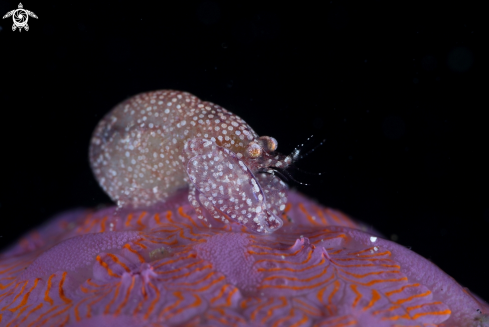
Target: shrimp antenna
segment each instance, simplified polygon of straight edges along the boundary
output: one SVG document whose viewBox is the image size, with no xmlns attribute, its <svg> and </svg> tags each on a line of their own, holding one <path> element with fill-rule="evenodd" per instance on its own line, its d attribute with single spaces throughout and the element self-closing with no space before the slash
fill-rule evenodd
<svg viewBox="0 0 489 327">
<path fill-rule="evenodd" d="M 303 148 L 305 143 L 309 141 L 313 136 L 312 134 L 311 136 L 307 138 L 306 142 L 299 145 L 300 146 L 295 147 L 291 154 L 288 156 L 292 157 L 292 161 L 298 160 L 297 159 L 300 155 L 300 153 Z"/>
<path fill-rule="evenodd" d="M 291 168 L 296 170 L 300 172 L 305 174 L 318 176 L 318 175 L 320 176 L 324 173 L 322 172 L 317 173 L 315 172 L 309 172 L 302 169 L 293 165 L 291 165 L 287 168 Z"/>
<path fill-rule="evenodd" d="M 274 168 L 272 168 L 273 172 L 272 174 L 276 174 L 277 175 L 283 180 L 287 182 L 288 182 L 289 178 L 282 172 L 284 171 L 279 171 L 278 169 Z"/>
<path fill-rule="evenodd" d="M 279 168 L 275 167 L 269 167 L 273 169 L 273 171 L 279 175 L 279 177 L 285 177 L 286 180 L 287 178 L 287 177 L 293 181 L 301 185 L 308 186 L 312 185 L 310 184 L 301 182 L 295 179 L 287 170 L 283 170 Z"/>
<path fill-rule="evenodd" d="M 261 168 L 263 169 L 258 170 L 258 173 L 270 174 L 274 175 L 274 174 L 278 175 L 281 179 L 286 181 L 287 182 L 288 182 L 288 178 L 281 172 L 276 169 L 278 168 L 273 167 L 269 167 L 269 169 Z"/>
<path fill-rule="evenodd" d="M 313 152 L 319 147 L 323 145 L 325 143 L 326 139 L 323 139 L 321 142 L 312 149 L 310 150 L 305 154 L 300 156 L 299 159 L 303 159 L 304 158 Z"/>
</svg>

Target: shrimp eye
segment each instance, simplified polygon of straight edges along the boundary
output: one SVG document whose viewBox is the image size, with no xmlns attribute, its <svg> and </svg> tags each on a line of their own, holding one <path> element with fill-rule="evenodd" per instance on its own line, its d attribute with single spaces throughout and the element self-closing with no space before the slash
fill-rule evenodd
<svg viewBox="0 0 489 327">
<path fill-rule="evenodd" d="M 258 138 L 258 141 L 259 143 L 266 152 L 269 153 L 276 151 L 277 147 L 278 147 L 278 143 L 276 139 L 272 137 L 266 136 L 262 136 Z"/>
<path fill-rule="evenodd" d="M 257 158 L 261 156 L 263 151 L 261 146 L 254 142 L 251 142 L 246 149 L 246 154 L 251 158 Z"/>
</svg>

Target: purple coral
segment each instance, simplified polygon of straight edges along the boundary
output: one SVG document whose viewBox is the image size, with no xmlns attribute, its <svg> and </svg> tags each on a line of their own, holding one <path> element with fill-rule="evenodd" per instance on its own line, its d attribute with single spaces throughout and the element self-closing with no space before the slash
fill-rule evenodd
<svg viewBox="0 0 489 327">
<path fill-rule="evenodd" d="M 121 211 L 119 220 L 113 217 L 114 207 L 95 211 L 75 211 L 61 215 L 39 230 L 28 235 L 17 244 L 1 255 L 0 326 L 279 326 L 488 326 L 488 305 L 471 294 L 433 264 L 408 249 L 380 237 L 337 211 L 323 207 L 294 192 L 288 194 L 289 201 L 283 227 L 271 235 L 252 234 L 241 225 L 220 223 L 212 228 L 205 226 L 188 203 L 186 192 L 179 192 L 163 205 L 145 210 Z"/>
</svg>

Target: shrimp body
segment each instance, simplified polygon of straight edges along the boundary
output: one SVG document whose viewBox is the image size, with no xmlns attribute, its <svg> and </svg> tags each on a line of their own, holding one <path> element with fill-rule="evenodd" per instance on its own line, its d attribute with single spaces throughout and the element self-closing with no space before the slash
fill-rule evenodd
<svg viewBox="0 0 489 327">
<path fill-rule="evenodd" d="M 170 90 L 161 90 L 137 95 L 119 104 L 100 121 L 93 134 L 90 147 L 90 163 L 100 185 L 119 207 L 148 207 L 164 201 L 180 189 L 189 188 L 189 200 L 201 219 L 207 219 L 205 212 L 225 222 L 234 221 L 258 233 L 270 233 L 282 226 L 281 214 L 286 204 L 286 184 L 275 175 L 273 168 L 286 168 L 294 158 L 276 153 L 277 141 L 269 136 L 259 137 L 244 120 L 216 104 L 203 101 L 188 93 Z"/>
</svg>

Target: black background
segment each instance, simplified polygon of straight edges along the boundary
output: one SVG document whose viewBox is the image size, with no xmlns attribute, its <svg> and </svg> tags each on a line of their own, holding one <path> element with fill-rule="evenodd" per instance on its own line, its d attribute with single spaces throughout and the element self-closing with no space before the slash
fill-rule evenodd
<svg viewBox="0 0 489 327">
<path fill-rule="evenodd" d="M 0 246 L 4 247 L 54 214 L 74 207 L 92 206 L 109 201 L 92 176 L 87 159 L 88 146 L 92 131 L 101 117 L 120 101 L 139 92 L 168 88 L 188 91 L 204 99 L 217 103 L 242 117 L 261 135 L 274 136 L 279 142 L 279 150 L 287 153 L 314 133 L 309 149 L 326 138 L 324 145 L 296 164 L 304 170 L 323 173 L 321 177 L 295 173 L 296 180 L 316 183 L 308 187 L 291 184 L 302 192 L 373 226 L 389 238 L 397 236 L 397 241 L 433 261 L 462 284 L 488 300 L 487 262 L 489 221 L 486 99 L 482 92 L 487 89 L 487 76 L 482 74 L 482 47 L 488 43 L 482 32 L 484 2 L 476 7 L 465 1 L 443 3 L 386 1 L 276 2 L 238 1 L 167 1 L 151 2 L 25 1 L 22 5 L 40 18 L 29 18 L 30 31 L 11 32 L 12 18 L 1 20 L 0 43 L 1 84 L 0 91 L 0 186 Z M 0 1 L 0 15 L 17 8 L 17 1 Z"/>
</svg>

